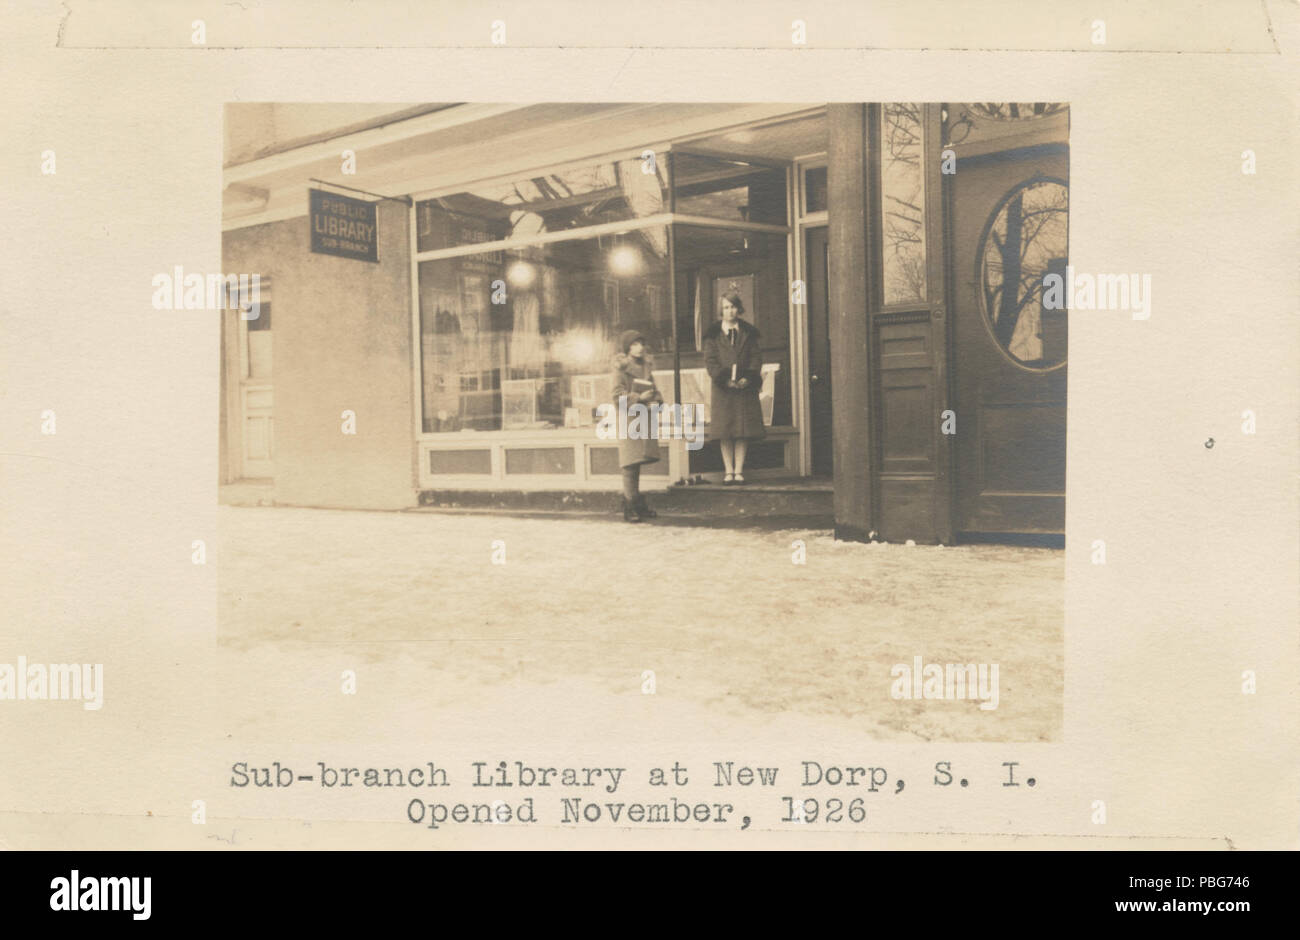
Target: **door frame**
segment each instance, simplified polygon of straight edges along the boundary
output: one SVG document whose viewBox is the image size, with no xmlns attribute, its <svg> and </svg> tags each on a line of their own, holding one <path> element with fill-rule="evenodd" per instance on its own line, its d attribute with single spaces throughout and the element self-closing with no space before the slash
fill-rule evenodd
<svg viewBox="0 0 1300 940">
<path fill-rule="evenodd" d="M 810 353 L 808 341 L 808 306 L 806 301 L 791 304 L 791 352 L 792 370 L 791 383 L 795 425 L 798 430 L 797 472 L 800 477 L 812 476 L 812 434 L 810 377 L 811 373 Z M 829 158 L 828 151 L 797 157 L 792 163 L 790 193 L 792 222 L 791 245 L 793 277 L 807 287 L 806 230 L 826 226 L 829 235 L 829 211 L 806 212 L 805 171 L 828 166 Z"/>
<path fill-rule="evenodd" d="M 936 431 L 941 427 L 939 419 L 944 410 L 954 408 L 955 388 L 951 364 L 955 356 L 953 318 L 948 314 L 952 309 L 953 269 L 955 254 L 951 229 L 951 207 L 952 191 L 950 175 L 942 173 L 946 103 L 923 104 L 923 149 L 927 191 L 935 195 L 925 201 L 927 238 L 940 250 L 930 252 L 927 262 L 928 296 L 932 298 L 931 314 L 936 336 L 935 363 L 937 400 Z M 956 483 L 954 435 L 938 432 L 936 445 L 935 528 L 941 544 L 953 544 L 955 540 Z"/>
</svg>

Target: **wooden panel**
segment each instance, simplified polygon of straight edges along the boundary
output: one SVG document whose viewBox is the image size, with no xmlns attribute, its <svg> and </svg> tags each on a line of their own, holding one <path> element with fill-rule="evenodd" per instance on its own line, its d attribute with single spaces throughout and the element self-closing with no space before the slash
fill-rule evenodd
<svg viewBox="0 0 1300 940">
<path fill-rule="evenodd" d="M 981 444 L 980 479 L 982 497 L 994 492 L 1065 494 L 1065 404 L 1024 402 L 1005 404 L 985 405 L 980 412 L 979 440 Z"/>
<path fill-rule="evenodd" d="M 929 371 L 909 370 L 905 372 L 882 376 L 880 419 L 880 447 L 882 472 L 902 471 L 915 472 L 933 472 L 934 455 L 933 399 Z"/>
<path fill-rule="evenodd" d="M 882 507 L 879 537 L 886 541 L 901 542 L 910 539 L 924 543 L 935 543 L 939 540 L 934 517 L 934 490 L 935 482 L 932 476 L 917 478 L 896 477 L 883 473 L 880 482 Z"/>
<path fill-rule="evenodd" d="M 505 450 L 505 474 L 573 474 L 575 470 L 574 451 L 572 447 L 557 447 L 555 448 L 515 448 Z"/>
<path fill-rule="evenodd" d="M 588 448 L 591 475 L 621 475 L 621 470 L 618 460 L 618 448 L 611 446 L 593 447 Z M 659 462 L 641 465 L 641 475 L 667 475 L 669 471 L 669 463 L 670 453 L 668 448 L 661 446 L 659 450 L 660 457 Z"/>
<path fill-rule="evenodd" d="M 430 474 L 479 474 L 490 475 L 492 471 L 491 451 L 487 449 L 463 449 L 459 450 L 430 450 L 428 454 L 428 469 Z"/>
<path fill-rule="evenodd" d="M 879 437 L 880 469 L 882 473 L 935 473 L 937 414 L 935 410 L 934 380 L 931 347 L 932 332 L 928 314 L 903 316 L 890 315 L 876 319 L 876 348 L 879 352 Z M 885 514 L 888 507 L 882 490 L 881 512 Z"/>
<path fill-rule="evenodd" d="M 928 352 L 927 341 L 928 337 L 924 335 L 890 335 L 883 329 L 880 347 L 882 365 L 888 367 L 892 365 L 891 361 L 900 358 L 925 358 Z"/>
<path fill-rule="evenodd" d="M 1060 534 L 1062 526 L 1059 520 L 1064 518 L 1064 496 L 1051 494 L 985 492 L 965 518 L 965 525 L 970 531 L 993 533 L 1000 532 L 1042 534 Z"/>
</svg>

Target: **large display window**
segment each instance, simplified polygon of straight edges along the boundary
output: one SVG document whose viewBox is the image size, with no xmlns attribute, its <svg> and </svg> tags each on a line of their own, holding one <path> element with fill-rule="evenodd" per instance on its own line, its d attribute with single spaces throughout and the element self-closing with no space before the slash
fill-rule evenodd
<svg viewBox="0 0 1300 940">
<path fill-rule="evenodd" d="M 792 424 L 788 247 L 788 177 L 786 168 L 713 155 L 662 151 L 634 154 L 420 200 L 415 207 L 420 341 L 421 431 L 436 441 L 467 432 L 546 432 L 594 427 L 599 405 L 610 402 L 612 365 L 621 332 L 632 329 L 644 335 L 666 400 L 707 405 L 707 380 L 703 377 L 702 334 L 719 315 L 719 294 L 736 288 L 747 300 L 745 317 L 761 331 L 766 368 L 762 398 L 765 420 L 777 427 Z"/>
<path fill-rule="evenodd" d="M 518 247 L 422 262 L 419 267 L 424 432 L 541 430 L 593 426 L 595 406 L 609 400 L 611 366 L 621 331 L 642 331 L 650 348 L 671 366 L 672 328 L 668 284 L 667 234 L 665 226 L 589 238 Z"/>
</svg>

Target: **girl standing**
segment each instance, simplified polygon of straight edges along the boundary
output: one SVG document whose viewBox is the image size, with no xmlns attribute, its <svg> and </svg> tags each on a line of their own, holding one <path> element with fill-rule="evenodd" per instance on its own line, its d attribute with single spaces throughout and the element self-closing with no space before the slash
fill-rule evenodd
<svg viewBox="0 0 1300 940">
<path fill-rule="evenodd" d="M 662 397 L 655 385 L 652 372 L 653 361 L 646 351 L 644 337 L 637 331 L 629 330 L 622 333 L 620 339 L 621 354 L 615 356 L 613 367 L 613 394 L 616 404 L 626 397 L 626 406 L 630 411 L 635 404 L 639 403 L 648 409 L 662 403 Z M 638 489 L 641 465 L 659 461 L 659 443 L 647 432 L 642 438 L 620 437 L 618 446 L 623 485 L 623 515 L 625 521 L 634 523 L 657 516 Z M 648 429 L 651 425 L 648 417 L 640 425 Z"/>
<path fill-rule="evenodd" d="M 766 434 L 760 402 L 762 355 L 759 330 L 741 318 L 745 310 L 738 292 L 730 291 L 723 295 L 721 302 L 721 320 L 710 327 L 704 337 L 705 366 L 713 384 L 709 430 L 710 439 L 718 439 L 725 471 L 723 485 L 742 485 L 746 483 L 743 472 L 749 442 L 763 438 Z"/>
</svg>

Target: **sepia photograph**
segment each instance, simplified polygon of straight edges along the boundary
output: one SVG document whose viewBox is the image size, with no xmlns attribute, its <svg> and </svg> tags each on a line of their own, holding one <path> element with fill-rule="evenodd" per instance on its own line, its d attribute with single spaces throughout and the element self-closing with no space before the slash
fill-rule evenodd
<svg viewBox="0 0 1300 940">
<path fill-rule="evenodd" d="M 1069 108 L 1067 103 L 911 103 L 839 104 L 226 104 L 221 249 L 229 294 L 221 328 L 219 642 L 302 658 L 332 643 L 427 658 L 430 685 L 444 691 L 589 680 L 610 695 L 639 696 L 624 672 L 648 651 L 698 709 L 849 721 L 887 740 L 1057 741 L 1062 727 L 1068 311 L 1051 290 L 1069 266 Z M 526 569 L 504 588 L 500 567 Z"/>
<path fill-rule="evenodd" d="M 453 0 L 20 0 L 2 17 L 0 185 L 12 223 L 0 270 L 0 897 L 14 922 L 154 923 L 176 935 L 227 916 L 254 930 L 361 933 L 445 903 L 531 917 L 574 895 L 687 909 L 682 889 L 727 886 L 717 874 L 643 878 L 628 865 L 538 866 L 522 853 L 758 853 L 754 866 L 793 852 L 800 900 L 849 891 L 906 931 L 960 915 L 1024 931 L 1057 922 L 1238 925 L 1285 909 L 1286 860 L 1300 845 L 1300 187 L 1296 0 L 871 0 L 658 0 L 652 5 Z M 491 876 L 441 865 L 431 852 L 503 855 Z"/>
</svg>

